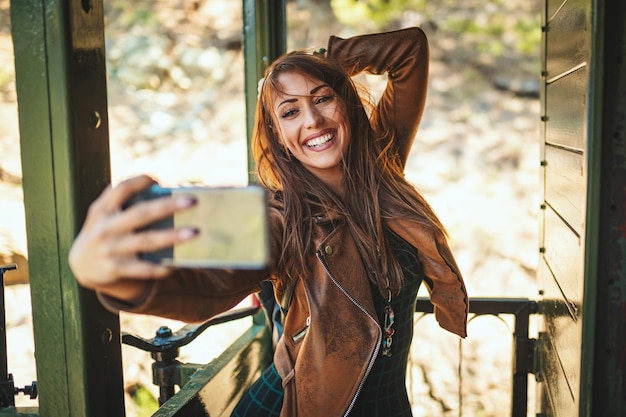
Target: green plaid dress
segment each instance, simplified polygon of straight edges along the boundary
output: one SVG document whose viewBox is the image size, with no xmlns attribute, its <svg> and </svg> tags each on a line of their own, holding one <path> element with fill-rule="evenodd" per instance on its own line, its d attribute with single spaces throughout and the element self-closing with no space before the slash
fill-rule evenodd
<svg viewBox="0 0 626 417">
<path fill-rule="evenodd" d="M 386 237 L 392 246 L 394 255 L 401 265 L 404 276 L 404 285 L 401 293 L 393 298 L 391 303 L 395 316 L 393 343 L 391 349 L 392 357 L 384 357 L 380 352 L 349 414 L 350 417 L 412 417 L 411 407 L 406 388 L 406 377 L 408 356 L 413 335 L 413 320 L 418 290 L 423 278 L 423 271 L 415 249 L 407 242 L 389 230 Z M 237 405 L 231 416 L 236 417 L 278 417 L 282 406 L 283 393 L 281 380 L 273 363 L 251 387 Z M 380 294 L 376 286 L 372 283 L 372 292 L 379 323 L 383 322 L 386 301 Z"/>
</svg>

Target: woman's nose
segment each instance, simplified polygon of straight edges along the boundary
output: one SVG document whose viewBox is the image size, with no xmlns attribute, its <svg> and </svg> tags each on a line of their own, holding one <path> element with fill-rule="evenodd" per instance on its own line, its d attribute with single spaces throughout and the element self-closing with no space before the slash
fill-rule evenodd
<svg viewBox="0 0 626 417">
<path fill-rule="evenodd" d="M 323 119 L 323 117 L 321 113 L 315 106 L 312 106 L 307 108 L 306 115 L 306 127 L 310 127 L 313 128 L 317 127 L 322 123 Z"/>
</svg>

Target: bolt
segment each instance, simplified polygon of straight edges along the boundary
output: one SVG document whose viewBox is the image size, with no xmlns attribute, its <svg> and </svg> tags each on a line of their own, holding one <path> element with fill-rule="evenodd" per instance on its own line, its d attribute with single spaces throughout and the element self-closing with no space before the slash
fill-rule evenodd
<svg viewBox="0 0 626 417">
<path fill-rule="evenodd" d="M 88 121 L 90 126 L 94 129 L 98 129 L 100 127 L 101 123 L 101 117 L 98 111 L 92 111 L 89 115 Z"/>
<path fill-rule="evenodd" d="M 162 326 L 157 330 L 156 335 L 157 338 L 167 338 L 171 337 L 173 333 L 171 329 L 170 328 L 166 326 Z"/>
<path fill-rule="evenodd" d="M 110 328 L 105 328 L 102 334 L 102 341 L 103 345 L 107 345 L 108 344 L 112 341 L 113 335 L 113 334 Z"/>
</svg>

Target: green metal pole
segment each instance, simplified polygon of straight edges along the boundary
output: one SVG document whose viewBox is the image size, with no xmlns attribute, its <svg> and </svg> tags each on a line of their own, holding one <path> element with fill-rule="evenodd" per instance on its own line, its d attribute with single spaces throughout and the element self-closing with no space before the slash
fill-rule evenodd
<svg viewBox="0 0 626 417">
<path fill-rule="evenodd" d="M 103 10 L 101 0 L 12 0 L 10 5 L 15 56 L 25 205 L 38 384 L 40 415 L 45 417 L 124 416 L 124 405 L 119 318 L 102 308 L 92 292 L 80 288 L 72 276 L 67 263 L 68 250 L 83 221 L 89 204 L 110 181 Z"/>
<path fill-rule="evenodd" d="M 246 109 L 246 118 L 248 145 L 248 167 L 250 173 L 254 172 L 254 162 L 251 155 L 251 140 L 254 123 L 254 118 L 257 99 L 257 88 L 258 82 L 263 76 L 265 70 L 273 60 L 285 52 L 286 48 L 286 0 L 243 0 L 243 40 L 245 83 Z M 250 181 L 254 181 L 250 175 Z"/>
</svg>

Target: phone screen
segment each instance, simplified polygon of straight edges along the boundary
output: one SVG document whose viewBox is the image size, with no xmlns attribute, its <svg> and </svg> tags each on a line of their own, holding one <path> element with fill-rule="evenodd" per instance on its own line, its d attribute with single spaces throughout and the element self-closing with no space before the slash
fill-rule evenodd
<svg viewBox="0 0 626 417">
<path fill-rule="evenodd" d="M 264 188 L 251 186 L 243 188 L 211 188 L 191 190 L 183 189 L 174 192 L 191 193 L 197 200 L 196 206 L 189 210 L 174 214 L 174 227 L 188 226 L 197 227 L 201 233 L 191 241 L 176 245 L 173 249 L 173 259 L 164 261 L 181 266 L 190 266 L 255 269 L 265 267 L 269 259 L 268 248 L 267 203 Z"/>
<path fill-rule="evenodd" d="M 193 227 L 199 229 L 199 235 L 193 240 L 176 245 L 172 248 L 141 254 L 142 258 L 154 262 L 178 267 L 203 268 L 258 269 L 266 267 L 269 261 L 267 202 L 264 188 L 252 185 L 247 187 L 187 187 L 165 188 L 154 186 L 134 199 L 131 204 L 169 195 L 181 194 L 190 195 L 197 199 L 197 203 L 193 208 L 186 210 L 152 225 L 148 228 L 156 229 L 176 227 Z"/>
</svg>

